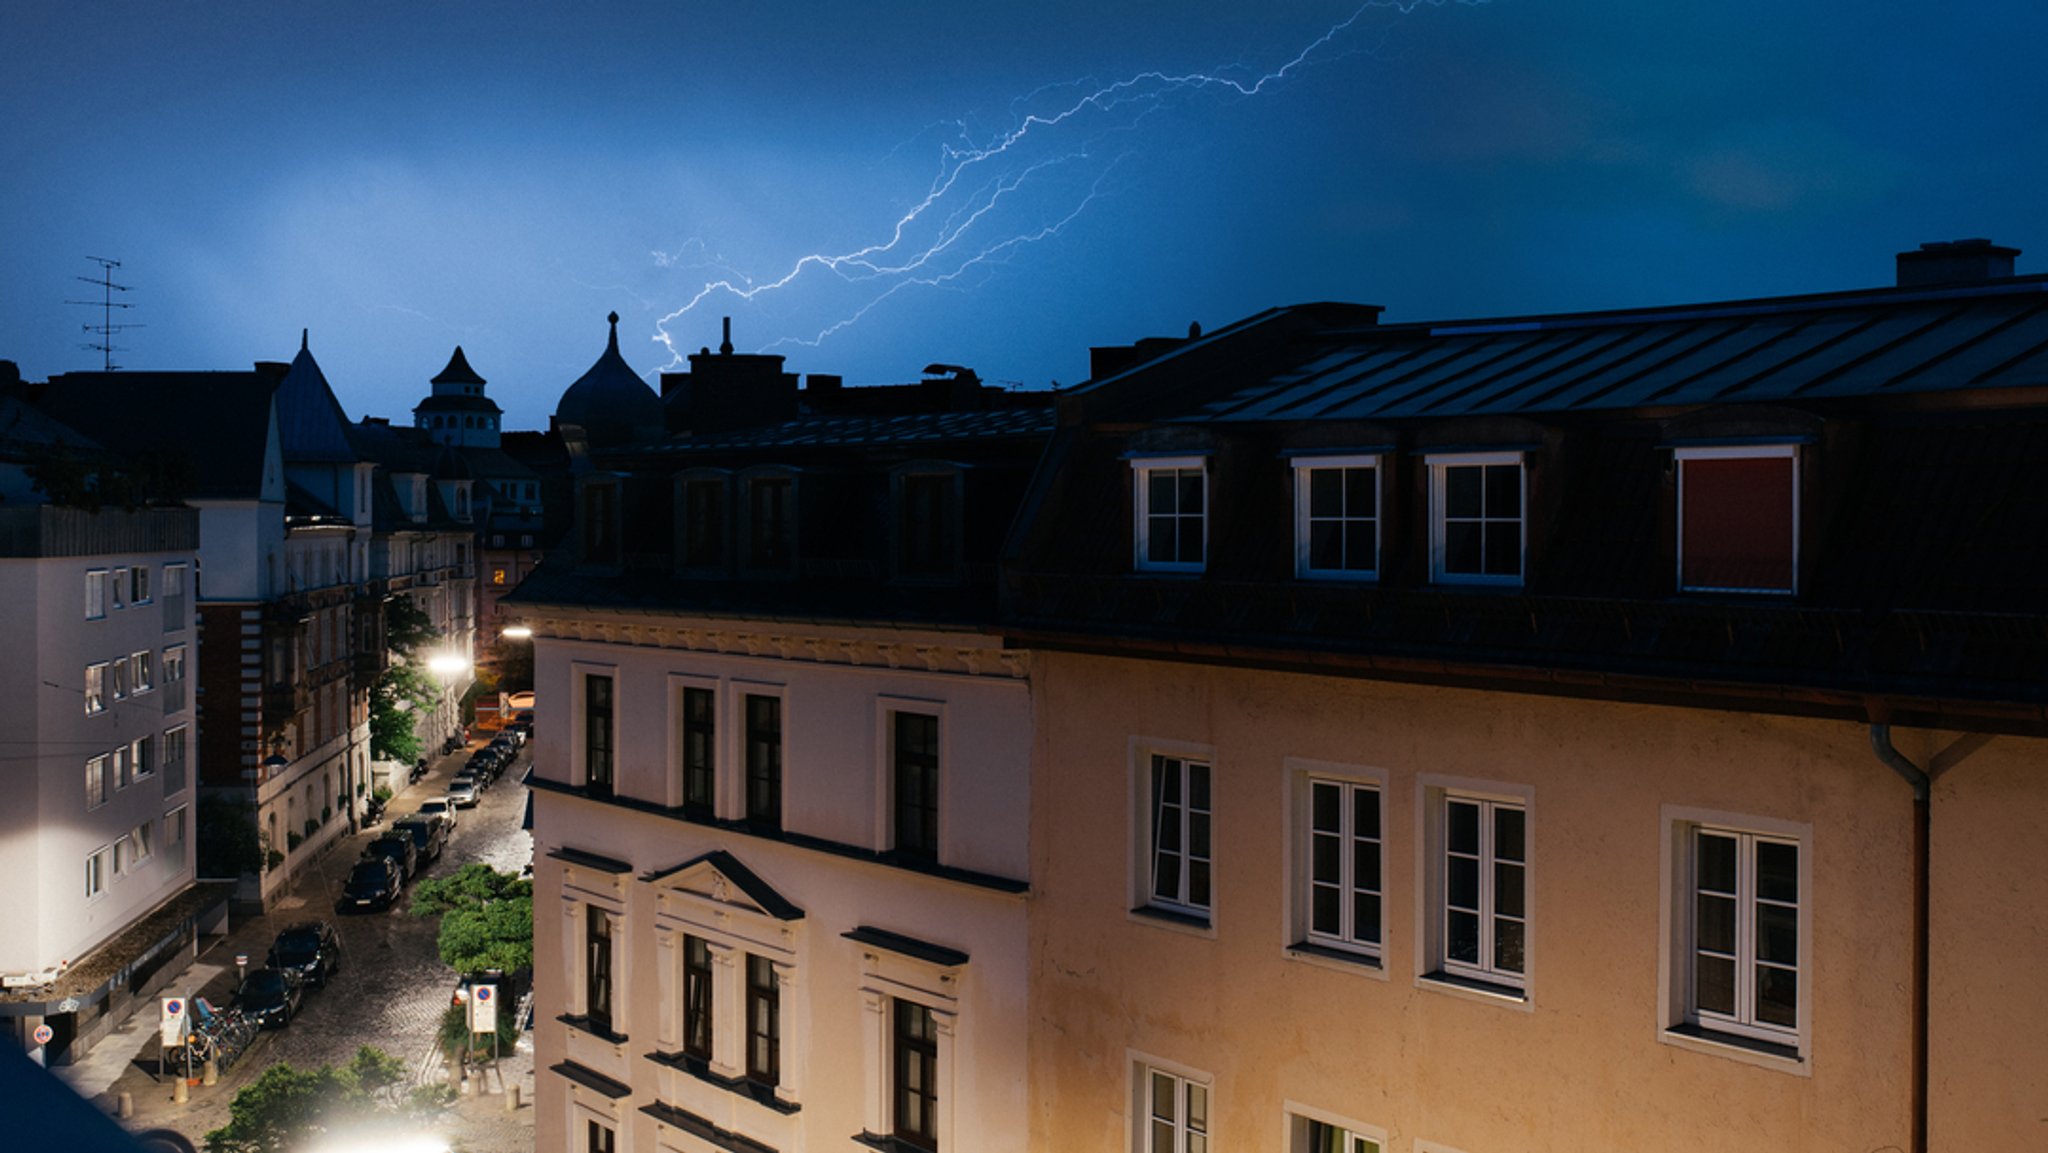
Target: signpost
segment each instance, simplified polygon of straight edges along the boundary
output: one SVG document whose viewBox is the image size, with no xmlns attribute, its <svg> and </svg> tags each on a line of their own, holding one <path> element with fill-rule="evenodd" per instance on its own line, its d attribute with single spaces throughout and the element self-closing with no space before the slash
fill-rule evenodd
<svg viewBox="0 0 2048 1153">
<path fill-rule="evenodd" d="M 176 996 L 161 997 L 159 1041 L 158 1081 L 165 1072 L 164 1050 L 184 1048 L 187 1042 L 187 1028 L 188 1006 L 184 998 Z"/>
<path fill-rule="evenodd" d="M 472 986 L 468 1004 L 470 1029 L 473 1033 L 496 1034 L 496 985 L 485 984 Z"/>
</svg>

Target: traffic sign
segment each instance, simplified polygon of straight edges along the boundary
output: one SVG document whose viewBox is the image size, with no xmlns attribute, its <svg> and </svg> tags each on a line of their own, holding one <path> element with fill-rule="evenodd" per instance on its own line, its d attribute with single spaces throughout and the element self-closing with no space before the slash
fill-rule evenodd
<svg viewBox="0 0 2048 1153">
<path fill-rule="evenodd" d="M 40 1024 L 33 1031 L 34 1042 L 38 1045 L 46 1045 L 54 1038 L 54 1030 L 47 1024 Z"/>
<path fill-rule="evenodd" d="M 496 986 L 488 984 L 471 986 L 471 996 L 469 1000 L 469 1020 L 471 1033 L 496 1033 Z"/>
<path fill-rule="evenodd" d="M 186 1032 L 187 1004 L 183 997 L 170 996 L 161 998 L 160 1029 L 160 1042 L 163 1047 L 175 1048 L 185 1043 Z"/>
</svg>

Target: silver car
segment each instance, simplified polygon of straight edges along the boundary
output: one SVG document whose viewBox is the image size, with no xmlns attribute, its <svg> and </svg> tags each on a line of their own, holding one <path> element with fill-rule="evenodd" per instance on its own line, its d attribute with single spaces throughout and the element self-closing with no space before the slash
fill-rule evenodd
<svg viewBox="0 0 2048 1153">
<path fill-rule="evenodd" d="M 446 798 L 457 807 L 466 808 L 473 807 L 478 803 L 479 795 L 473 779 L 458 779 L 450 784 Z"/>
</svg>

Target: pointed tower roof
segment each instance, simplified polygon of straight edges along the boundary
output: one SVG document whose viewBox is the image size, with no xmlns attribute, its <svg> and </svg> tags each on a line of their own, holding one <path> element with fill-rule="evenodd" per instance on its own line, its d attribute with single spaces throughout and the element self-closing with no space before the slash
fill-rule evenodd
<svg viewBox="0 0 2048 1153">
<path fill-rule="evenodd" d="M 488 382 L 473 370 L 467 361 L 462 347 L 457 344 L 447 366 L 437 375 L 431 379 L 430 384 L 468 384 L 483 385 Z"/>
<path fill-rule="evenodd" d="M 302 330 L 302 347 L 277 385 L 275 394 L 282 454 L 287 462 L 352 463 L 360 459 L 349 436 L 350 423 L 310 350 L 307 331 Z"/>
<path fill-rule="evenodd" d="M 618 444 L 659 435 L 663 424 L 661 402 L 655 391 L 622 359 L 617 340 L 618 313 L 612 312 L 608 318 L 611 327 L 607 347 L 596 363 L 561 395 L 555 414 L 557 424 L 581 426 L 592 445 Z"/>
</svg>

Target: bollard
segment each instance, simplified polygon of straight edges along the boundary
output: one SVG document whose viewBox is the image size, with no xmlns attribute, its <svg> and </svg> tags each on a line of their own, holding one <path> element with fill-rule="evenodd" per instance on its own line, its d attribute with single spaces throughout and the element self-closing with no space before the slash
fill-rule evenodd
<svg viewBox="0 0 2048 1153">
<path fill-rule="evenodd" d="M 476 1086 L 473 1080 L 465 1075 L 460 1082 L 459 1093 L 462 1096 L 470 1096 L 474 1094 Z"/>
<path fill-rule="evenodd" d="M 120 1120 L 131 1120 L 134 1115 L 134 1105 L 132 1092 L 124 1091 L 118 1094 L 116 1114 Z"/>
<path fill-rule="evenodd" d="M 186 1104 L 189 1100 L 188 1080 L 181 1076 L 174 1079 L 172 1098 L 172 1102 L 176 1104 Z"/>
<path fill-rule="evenodd" d="M 505 1112 L 516 1112 L 520 1107 L 520 1099 L 521 1091 L 519 1085 L 515 1084 L 507 1087 L 505 1095 Z"/>
<path fill-rule="evenodd" d="M 202 1084 L 209 1087 L 218 1084 L 218 1069 L 216 1061 L 211 1058 L 204 1062 L 202 1073 Z"/>
</svg>

